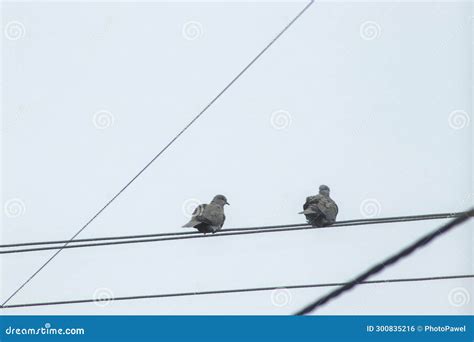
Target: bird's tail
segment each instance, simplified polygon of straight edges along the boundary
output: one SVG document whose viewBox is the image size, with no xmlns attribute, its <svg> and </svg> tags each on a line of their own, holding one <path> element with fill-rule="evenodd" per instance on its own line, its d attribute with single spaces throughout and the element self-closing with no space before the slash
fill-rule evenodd
<svg viewBox="0 0 474 342">
<path fill-rule="evenodd" d="M 309 208 L 307 209 L 305 209 L 305 210 L 298 213 L 299 214 L 310 215 L 319 214 L 313 210 Z"/>
<path fill-rule="evenodd" d="M 201 223 L 193 219 L 189 221 L 189 222 L 182 226 L 182 228 L 187 228 L 191 227 L 191 228 L 196 226 L 197 225 Z"/>
</svg>

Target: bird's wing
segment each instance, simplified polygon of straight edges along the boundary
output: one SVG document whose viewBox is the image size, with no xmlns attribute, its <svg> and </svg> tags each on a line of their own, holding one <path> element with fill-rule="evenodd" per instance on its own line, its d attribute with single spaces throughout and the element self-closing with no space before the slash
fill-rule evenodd
<svg viewBox="0 0 474 342">
<path fill-rule="evenodd" d="M 298 214 L 311 215 L 320 215 L 321 213 L 319 209 L 316 206 L 312 205 L 308 207 L 303 211 L 298 213 Z"/>
<path fill-rule="evenodd" d="M 195 209 L 192 214 L 193 217 L 202 216 L 207 206 L 207 204 L 199 204 Z"/>
<path fill-rule="evenodd" d="M 207 206 L 207 204 L 201 204 L 196 207 L 192 214 L 192 216 L 189 222 L 184 225 L 183 227 L 193 227 L 201 223 L 205 223 L 209 224 L 210 223 L 203 214 Z"/>
<path fill-rule="evenodd" d="M 334 221 L 336 217 L 338 212 L 338 208 L 335 202 L 330 198 L 325 198 L 319 201 L 317 205 L 319 209 L 324 215 L 328 220 Z"/>
<path fill-rule="evenodd" d="M 202 223 L 202 222 L 196 219 L 197 218 L 192 218 L 189 222 L 182 226 L 184 228 L 194 227 Z"/>
<path fill-rule="evenodd" d="M 303 209 L 306 210 L 308 208 L 310 201 L 309 202 L 310 197 L 307 197 L 305 202 L 303 206 Z"/>
<path fill-rule="evenodd" d="M 317 197 L 321 195 L 317 195 L 315 196 L 310 196 L 306 198 L 306 202 L 304 203 L 303 208 L 304 210 L 308 209 L 308 207 L 312 204 L 317 203 L 320 199 L 321 198 Z"/>
</svg>

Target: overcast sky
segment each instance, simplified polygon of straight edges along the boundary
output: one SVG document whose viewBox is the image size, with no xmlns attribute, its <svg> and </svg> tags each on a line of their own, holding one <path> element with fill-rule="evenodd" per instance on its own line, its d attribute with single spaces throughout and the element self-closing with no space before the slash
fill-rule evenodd
<svg viewBox="0 0 474 342">
<path fill-rule="evenodd" d="M 472 205 L 472 10 L 470 2 L 443 3 L 379 3 L 320 2 L 313 5 L 216 103 L 81 234 L 79 238 L 182 231 L 188 208 L 221 192 L 230 200 L 225 228 L 304 222 L 299 214 L 305 197 L 316 193 L 319 184 L 328 184 L 340 210 L 338 220 L 460 211 Z M 27 2 L 2 4 L 2 243 L 68 239 L 87 221 L 233 79 L 304 6 L 306 2 L 186 3 L 92 3 Z M 92 298 L 98 295 L 122 296 L 345 281 L 443 223 L 444 220 L 265 234 L 65 250 L 11 300 L 10 304 Z M 331 289 L 327 288 L 117 302 L 106 305 L 88 304 L 8 310 L 8 314 L 290 314 Z M 472 279 L 361 286 L 322 309 L 320 314 L 470 314 L 474 295 Z M 468 274 L 473 272 L 473 222 L 469 222 L 377 276 L 382 279 Z M 1 255 L 3 301 L 55 252 Z"/>
</svg>

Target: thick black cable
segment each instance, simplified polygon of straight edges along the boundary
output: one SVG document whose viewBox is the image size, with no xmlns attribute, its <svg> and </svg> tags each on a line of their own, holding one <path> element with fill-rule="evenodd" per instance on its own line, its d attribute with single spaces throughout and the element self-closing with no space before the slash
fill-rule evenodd
<svg viewBox="0 0 474 342">
<path fill-rule="evenodd" d="M 268 226 L 249 228 L 241 228 L 227 229 L 211 235 L 204 235 L 200 233 L 189 232 L 181 233 L 168 233 L 145 235 L 141 236 L 159 236 L 156 238 L 146 238 L 130 239 L 122 241 L 113 241 L 84 244 L 69 244 L 65 246 L 39 247 L 32 248 L 14 249 L 0 251 L 0 254 L 10 254 L 43 251 L 61 249 L 68 249 L 105 246 L 130 244 L 165 241 L 184 240 L 200 238 L 223 237 L 229 236 L 257 234 L 279 232 L 287 232 L 305 230 L 321 229 L 337 227 L 357 226 L 361 225 L 393 223 L 437 219 L 444 219 L 448 217 L 459 216 L 464 213 L 451 213 L 449 214 L 438 214 L 398 217 L 373 219 L 342 221 L 338 222 L 331 226 L 325 227 L 313 227 L 307 224 L 293 225 L 284 225 Z M 92 239 L 92 241 L 101 241 L 97 240 Z M 280 228 L 282 227 L 290 227 L 288 228 Z"/>
<path fill-rule="evenodd" d="M 305 315 L 317 309 L 336 297 L 362 283 L 370 277 L 380 272 L 385 268 L 408 256 L 418 249 L 428 245 L 431 241 L 466 221 L 474 215 L 474 208 L 473 208 L 451 221 L 430 233 L 424 236 L 392 256 L 374 266 L 351 281 L 348 282 L 341 287 L 324 296 L 296 313 L 296 315 Z"/>
<path fill-rule="evenodd" d="M 348 283 L 323 283 L 321 284 L 291 285 L 283 286 L 261 287 L 221 290 L 173 293 L 163 294 L 130 296 L 92 299 L 71 300 L 48 302 L 31 303 L 7 305 L 0 308 L 7 309 L 29 307 L 45 306 L 90 303 L 97 302 L 118 301 L 150 299 L 189 296 L 210 295 L 239 293 L 265 291 L 283 289 L 299 289 L 325 287 L 331 287 L 344 285 Z M 361 282 L 361 284 L 379 284 L 394 283 L 415 282 L 441 280 L 457 279 L 474 278 L 474 274 L 467 275 L 439 276 L 432 277 L 414 278 L 405 278 L 378 280 L 366 281 Z"/>
<path fill-rule="evenodd" d="M 158 158 L 190 127 L 227 91 L 265 52 L 285 33 L 314 2 L 314 0 L 310 0 L 310 2 L 284 27 L 259 53 L 223 88 L 201 111 L 164 147 L 118 192 L 88 221 L 75 233 L 69 241 L 73 240 L 88 226 L 118 197 Z M 63 250 L 59 249 L 36 271 L 17 289 L 3 302 L 2 307 L 7 303 L 46 266 Z M 66 247 L 69 242 L 68 242 L 63 246 Z"/>
</svg>

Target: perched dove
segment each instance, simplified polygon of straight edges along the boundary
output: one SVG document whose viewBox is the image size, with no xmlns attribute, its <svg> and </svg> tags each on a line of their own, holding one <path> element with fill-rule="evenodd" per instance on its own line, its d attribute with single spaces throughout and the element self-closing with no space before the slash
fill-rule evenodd
<svg viewBox="0 0 474 342">
<path fill-rule="evenodd" d="M 325 185 L 321 185 L 319 188 L 319 194 L 315 196 L 311 196 L 307 197 L 305 204 L 303 206 L 304 211 L 303 211 L 298 214 L 303 214 L 306 216 L 307 222 L 313 226 L 320 227 L 332 225 L 335 221 L 338 213 L 338 207 L 336 203 L 330 197 L 330 191 L 329 187 Z"/>
<path fill-rule="evenodd" d="M 197 207 L 193 212 L 191 220 L 182 227 L 186 227 L 184 228 L 192 227 L 196 228 L 199 232 L 204 233 L 214 233 L 222 228 L 225 220 L 224 205 L 229 205 L 225 196 L 221 195 L 216 195 L 213 199 L 210 204 L 202 204 Z"/>
</svg>

